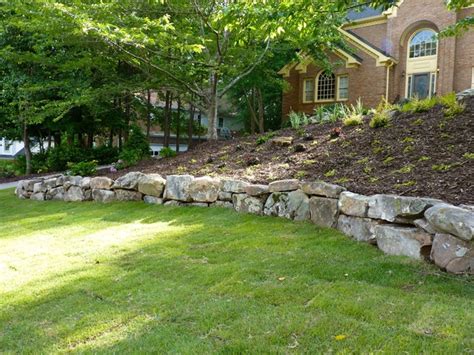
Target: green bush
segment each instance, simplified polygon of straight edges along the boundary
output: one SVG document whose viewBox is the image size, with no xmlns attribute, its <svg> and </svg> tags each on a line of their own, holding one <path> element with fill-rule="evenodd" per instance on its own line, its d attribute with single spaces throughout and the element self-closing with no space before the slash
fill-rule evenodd
<svg viewBox="0 0 474 355">
<path fill-rule="evenodd" d="M 118 162 L 115 165 L 116 168 L 120 170 L 134 165 L 138 163 L 142 158 L 142 154 L 140 151 L 131 149 L 125 149 L 120 153 Z"/>
<path fill-rule="evenodd" d="M 105 145 L 93 148 L 92 153 L 93 160 L 95 160 L 100 164 L 110 164 L 116 161 L 118 161 L 117 160 L 119 156 L 119 152 L 118 148 L 114 147 L 110 147 Z"/>
<path fill-rule="evenodd" d="M 76 146 L 61 145 L 53 148 L 48 151 L 46 162 L 46 166 L 49 171 L 63 171 L 67 169 L 68 163 L 77 163 L 83 161 L 88 161 L 92 160 L 92 155 L 91 150 L 86 150 Z"/>
<path fill-rule="evenodd" d="M 370 128 L 379 128 L 387 126 L 389 123 L 390 119 L 389 115 L 387 111 L 384 111 L 380 112 L 375 112 L 369 124 Z"/>
<path fill-rule="evenodd" d="M 402 106 L 401 111 L 404 112 L 419 113 L 428 111 L 432 109 L 438 102 L 437 98 L 435 97 L 423 99 L 419 99 L 418 97 L 415 97 L 406 103 Z"/>
<path fill-rule="evenodd" d="M 363 123 L 363 116 L 360 114 L 351 114 L 343 119 L 343 125 L 346 126 L 353 126 L 362 125 Z"/>
<path fill-rule="evenodd" d="M 453 92 L 439 98 L 439 103 L 443 106 L 443 110 L 445 117 L 451 118 L 457 115 L 462 113 L 465 109 L 465 105 L 461 103 L 457 100 L 456 96 L 457 95 Z"/>
<path fill-rule="evenodd" d="M 16 166 L 14 161 L 6 160 L 0 160 L 0 178 L 8 178 L 16 176 L 17 174 Z"/>
<path fill-rule="evenodd" d="M 68 163 L 68 173 L 69 175 L 78 176 L 76 175 L 85 176 L 90 176 L 95 174 L 97 169 L 97 161 L 93 160 L 93 161 L 74 163 Z"/>
<path fill-rule="evenodd" d="M 135 151 L 138 155 L 140 159 L 150 156 L 150 145 L 148 140 L 146 136 L 143 132 L 141 128 L 137 126 L 133 126 L 128 140 L 124 146 L 124 151 Z"/>
<path fill-rule="evenodd" d="M 178 154 L 172 148 L 168 147 L 163 147 L 160 151 L 159 155 L 163 158 L 175 157 Z"/>
<path fill-rule="evenodd" d="M 297 129 L 310 123 L 310 120 L 308 116 L 304 113 L 291 111 L 289 115 L 288 116 L 290 125 L 293 129 Z"/>
</svg>

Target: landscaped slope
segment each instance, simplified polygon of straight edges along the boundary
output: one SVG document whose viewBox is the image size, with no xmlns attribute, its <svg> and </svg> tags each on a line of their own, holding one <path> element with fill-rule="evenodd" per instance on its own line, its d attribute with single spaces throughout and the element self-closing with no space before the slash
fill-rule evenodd
<svg viewBox="0 0 474 355">
<path fill-rule="evenodd" d="M 213 208 L 152 206 L 141 203 L 115 203 L 107 205 L 88 203 L 39 202 L 16 199 L 11 191 L 0 191 L 0 350 L 9 353 L 97 352 L 244 353 L 319 353 L 323 352 L 460 353 L 473 348 L 474 314 L 474 289 L 471 277 L 451 276 L 438 272 L 435 267 L 405 258 L 387 256 L 369 245 L 350 241 L 336 231 L 318 228 L 308 223 L 297 223 L 277 218 L 242 215 L 229 210 Z"/>
<path fill-rule="evenodd" d="M 352 191 L 364 194 L 381 193 L 392 193 L 415 196 L 428 196 L 445 200 L 454 203 L 474 203 L 474 98 L 465 100 L 466 108 L 463 113 L 453 118 L 445 118 L 442 107 L 438 106 L 428 112 L 416 114 L 399 112 L 387 127 L 372 129 L 367 121 L 361 126 L 343 128 L 341 124 L 311 125 L 298 130 L 287 129 L 276 132 L 275 137 L 281 136 L 294 138 L 290 146 L 274 144 L 271 139 L 261 144 L 267 138 L 260 136 L 252 136 L 224 142 L 203 143 L 191 151 L 172 158 L 148 161 L 130 169 L 163 174 L 221 175 L 242 178 L 252 182 L 264 182 L 293 177 L 310 180 L 318 179 L 343 185 Z M 340 126 L 342 133 L 336 138 L 333 131 Z M 126 173 L 121 171 L 113 177 Z"/>
</svg>

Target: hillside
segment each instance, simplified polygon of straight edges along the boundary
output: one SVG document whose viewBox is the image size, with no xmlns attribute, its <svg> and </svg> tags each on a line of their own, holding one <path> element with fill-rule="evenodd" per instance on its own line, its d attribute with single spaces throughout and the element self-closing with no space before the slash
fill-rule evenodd
<svg viewBox="0 0 474 355">
<path fill-rule="evenodd" d="M 462 114 L 450 119 L 444 118 L 443 109 L 439 105 L 424 113 L 398 113 L 387 127 L 371 129 L 366 119 L 363 125 L 354 127 L 343 127 L 339 124 L 311 125 L 297 130 L 289 128 L 275 132 L 275 136 L 260 145 L 256 142 L 267 140 L 258 135 L 236 139 L 231 141 L 204 143 L 174 158 L 147 161 L 129 170 L 139 170 L 149 173 L 171 174 L 214 175 L 236 177 L 255 183 L 262 183 L 285 178 L 297 178 L 305 180 L 319 179 L 343 185 L 350 190 L 364 194 L 393 193 L 402 195 L 435 197 L 454 203 L 474 204 L 474 97 L 465 99 L 466 109 Z M 274 139 L 279 137 L 290 137 L 294 141 L 289 145 L 275 144 Z M 333 131 L 338 127 L 342 128 L 340 136 L 334 139 Z M 128 171 L 121 171 L 114 176 L 123 174 Z"/>
</svg>

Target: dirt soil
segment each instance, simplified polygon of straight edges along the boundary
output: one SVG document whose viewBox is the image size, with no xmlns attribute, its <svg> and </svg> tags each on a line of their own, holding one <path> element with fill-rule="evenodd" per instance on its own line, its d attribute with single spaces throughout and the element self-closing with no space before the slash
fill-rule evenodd
<svg viewBox="0 0 474 355">
<path fill-rule="evenodd" d="M 262 134 L 226 141 L 203 143 L 174 158 L 145 161 L 132 168 L 108 175 L 115 178 L 130 171 L 141 171 L 147 173 L 204 175 L 234 177 L 254 183 L 267 183 L 278 179 L 297 178 L 304 180 L 321 180 L 342 185 L 351 191 L 368 195 L 379 193 L 396 194 L 410 196 L 426 196 L 440 199 L 456 204 L 474 204 L 474 96 L 465 101 L 467 110 L 453 119 L 445 119 L 442 107 L 438 106 L 428 112 L 416 114 L 400 113 L 393 119 L 388 127 L 373 129 L 369 127 L 367 119 L 362 126 L 341 128 L 341 124 L 312 125 L 299 129 L 286 129 L 276 132 L 276 137 L 292 137 L 294 142 L 288 146 L 282 146 L 269 141 L 259 145 L 256 141 Z"/>
</svg>

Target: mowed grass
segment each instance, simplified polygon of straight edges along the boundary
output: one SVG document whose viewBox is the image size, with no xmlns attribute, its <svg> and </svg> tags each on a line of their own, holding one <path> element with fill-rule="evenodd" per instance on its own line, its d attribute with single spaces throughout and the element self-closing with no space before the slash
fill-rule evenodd
<svg viewBox="0 0 474 355">
<path fill-rule="evenodd" d="M 443 354 L 472 353 L 474 346 L 474 289 L 472 277 L 445 275 L 430 265 L 400 257 L 385 256 L 374 247 L 352 241 L 333 230 L 318 228 L 308 223 L 297 223 L 275 218 L 240 215 L 230 210 L 153 206 L 137 203 L 98 204 L 24 201 L 14 198 L 12 190 L 0 191 L 0 353 L 53 353 L 58 352 L 133 353 L 308 353 L 337 352 L 438 353 Z"/>
</svg>

